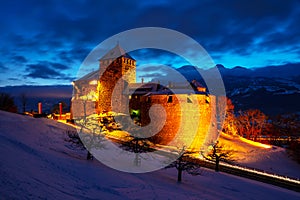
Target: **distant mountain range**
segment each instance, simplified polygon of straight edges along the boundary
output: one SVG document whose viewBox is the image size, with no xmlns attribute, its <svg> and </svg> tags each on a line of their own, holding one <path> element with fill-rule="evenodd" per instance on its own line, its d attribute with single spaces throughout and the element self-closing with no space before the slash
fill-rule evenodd
<svg viewBox="0 0 300 200">
<path fill-rule="evenodd" d="M 26 86 L 14 86 L 0 87 L 0 92 L 8 93 L 9 94 L 13 97 L 14 97 L 15 104 L 17 105 L 19 113 L 23 111 L 22 100 L 22 99 L 21 95 L 24 94 L 26 99 L 26 111 L 37 111 L 37 104 L 42 101 L 43 112 L 48 113 L 50 113 L 51 110 L 54 105 L 59 103 L 60 102 L 64 102 L 69 106 L 70 106 L 70 102 L 72 95 L 72 86 L 65 85 L 47 86 L 28 86 L 24 85 Z"/>
<path fill-rule="evenodd" d="M 256 77 L 275 78 L 279 78 L 293 80 L 299 83 L 300 85 L 300 63 L 293 64 L 289 63 L 291 64 L 286 64 L 278 66 L 271 66 L 258 68 L 248 69 L 244 67 L 239 66 L 229 69 L 220 64 L 217 64 L 216 67 L 220 72 L 223 77 L 252 77 L 252 78 Z M 211 70 L 212 69 L 204 70 L 193 66 L 187 65 L 188 66 L 183 66 L 179 68 L 178 69 L 179 72 L 186 76 L 186 78 L 193 78 L 193 76 L 199 72 L 197 71 L 203 72 L 207 72 Z"/>
<path fill-rule="evenodd" d="M 253 69 L 249 69 L 239 66 L 229 69 L 220 64 L 216 65 L 222 77 L 225 87 L 227 96 L 233 101 L 236 107 L 236 110 L 243 110 L 253 108 L 259 109 L 267 114 L 272 115 L 283 113 L 300 113 L 300 63 L 298 64 L 287 64 L 280 66 L 272 66 Z M 205 83 L 200 74 L 209 74 L 210 69 L 204 70 L 190 66 L 183 66 L 177 70 L 186 77 L 186 79 L 190 81 L 194 79 L 199 80 L 205 87 Z M 214 77 L 210 77 L 210 79 L 214 79 Z M 200 75 L 198 72 L 199 69 Z"/>
<path fill-rule="evenodd" d="M 24 85 L 22 86 L 12 86 L 0 87 L 0 92 L 3 92 L 11 94 L 12 96 L 17 97 L 21 95 L 21 94 L 25 94 L 28 97 L 38 97 L 57 98 L 61 97 L 64 98 L 70 98 L 72 95 L 72 86 L 70 85 L 63 85 L 43 86 L 36 86 Z"/>
<path fill-rule="evenodd" d="M 239 66 L 229 69 L 220 64 L 216 65 L 222 77 L 225 87 L 227 96 L 234 102 L 237 111 L 253 108 L 254 109 L 259 109 L 269 115 L 274 115 L 282 113 L 300 113 L 300 63 L 298 64 L 287 64 L 279 66 L 272 66 L 253 69 L 249 69 Z M 21 94 L 24 93 L 29 100 L 27 107 L 30 109 L 36 110 L 36 106 L 39 101 L 43 101 L 45 110 L 49 112 L 53 104 L 63 101 L 70 105 L 70 100 L 72 96 L 72 86 L 66 85 L 64 86 L 18 86 L 0 87 L 0 92 L 5 92 L 10 94 L 14 97 L 20 112 L 21 110 Z M 205 86 L 205 82 L 201 76 L 202 73 L 207 73 L 209 78 L 213 80 L 213 76 L 209 77 L 209 72 L 214 69 L 203 70 L 192 66 L 183 66 L 177 69 L 187 80 L 191 81 L 195 79 L 199 81 Z"/>
</svg>

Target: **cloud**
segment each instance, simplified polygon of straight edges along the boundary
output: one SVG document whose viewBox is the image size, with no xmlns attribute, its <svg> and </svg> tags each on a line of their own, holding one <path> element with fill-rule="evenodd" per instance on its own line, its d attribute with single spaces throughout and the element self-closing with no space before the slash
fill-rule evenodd
<svg viewBox="0 0 300 200">
<path fill-rule="evenodd" d="M 35 64 L 27 64 L 26 67 L 26 71 L 28 71 L 28 73 L 24 76 L 27 77 L 35 79 L 37 78 L 46 79 L 54 79 L 63 80 L 63 79 L 70 80 L 74 78 L 69 76 L 62 72 L 67 69 L 68 69 L 68 67 L 62 64 L 58 63 L 54 63 L 45 61 L 42 61 Z"/>
<path fill-rule="evenodd" d="M 21 79 L 19 78 L 8 78 L 8 80 L 13 81 L 21 81 Z"/>
<path fill-rule="evenodd" d="M 185 65 L 189 65 L 190 63 L 179 55 L 173 54 L 173 53 L 158 49 L 141 49 L 143 50 L 138 50 L 131 52 L 130 53 L 131 56 L 137 60 L 137 64 L 139 67 L 145 65 L 148 67 L 146 68 L 142 67 L 142 70 L 151 70 L 148 65 L 164 65 L 171 66 L 175 68 L 181 67 L 181 66 Z"/>
<path fill-rule="evenodd" d="M 75 63 L 77 61 L 82 62 L 89 53 L 91 50 L 91 48 L 83 47 L 78 48 L 74 47 L 76 48 L 68 49 L 58 50 L 56 53 L 57 55 L 61 60 L 62 61 L 66 63 Z"/>
<path fill-rule="evenodd" d="M 24 56 L 16 55 L 12 57 L 12 61 L 13 60 L 17 63 L 26 63 L 27 61 L 27 60 Z"/>
<path fill-rule="evenodd" d="M 7 68 L 3 63 L 0 62 L 0 69 L 1 71 L 5 71 L 8 70 L 8 66 Z"/>
</svg>

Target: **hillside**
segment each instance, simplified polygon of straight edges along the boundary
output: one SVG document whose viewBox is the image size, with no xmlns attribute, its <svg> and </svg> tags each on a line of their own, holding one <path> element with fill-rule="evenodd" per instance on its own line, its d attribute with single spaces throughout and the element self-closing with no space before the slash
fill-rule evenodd
<svg viewBox="0 0 300 200">
<path fill-rule="evenodd" d="M 254 168 L 268 172 L 296 178 L 300 179 L 300 165 L 296 161 L 292 160 L 284 148 L 279 147 L 275 146 L 270 146 L 270 148 L 259 147 L 260 143 L 255 146 L 252 141 L 248 141 L 244 138 L 228 136 L 229 135 L 222 134 L 218 140 L 223 144 L 226 149 L 230 149 L 234 152 L 232 158 L 237 164 L 251 168 Z"/>
<path fill-rule="evenodd" d="M 96 160 L 90 161 L 85 160 L 86 151 L 75 147 L 65 140 L 66 136 L 65 132 L 73 129 L 70 127 L 52 120 L 32 118 L 25 116 L 8 113 L 0 111 L 0 148 L 1 152 L 0 167 L 0 188 L 1 198 L 6 199 L 242 199 L 300 199 L 300 193 L 257 182 L 221 173 L 216 173 L 209 170 L 203 170 L 203 175 L 194 177 L 184 173 L 182 184 L 176 184 L 176 171 L 172 170 L 161 170 L 154 172 L 142 174 L 133 174 L 120 172 L 106 167 Z"/>
</svg>

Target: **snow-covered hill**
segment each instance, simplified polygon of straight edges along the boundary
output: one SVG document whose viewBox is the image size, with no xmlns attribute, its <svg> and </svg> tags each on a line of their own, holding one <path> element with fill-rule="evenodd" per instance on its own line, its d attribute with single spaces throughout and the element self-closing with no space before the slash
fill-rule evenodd
<svg viewBox="0 0 300 200">
<path fill-rule="evenodd" d="M 290 158 L 290 156 L 283 147 L 272 146 L 269 148 L 259 147 L 260 142 L 256 147 L 254 142 L 245 140 L 247 139 L 238 137 L 234 137 L 224 134 L 222 134 L 218 140 L 223 144 L 225 148 L 230 149 L 234 152 L 232 159 L 238 164 L 249 168 L 253 168 L 271 173 L 279 174 L 279 175 L 292 177 L 295 178 L 300 179 L 300 164 Z"/>
<path fill-rule="evenodd" d="M 0 199 L 291 199 L 300 199 L 300 193 L 295 192 L 250 180 L 208 170 L 204 170 L 201 176 L 192 176 L 184 174 L 182 184 L 176 184 L 176 171 L 171 169 L 167 170 L 163 169 L 155 172 L 142 174 L 133 174 L 116 171 L 105 166 L 96 160 L 90 161 L 85 160 L 86 151 L 75 147 L 65 140 L 67 136 L 65 132 L 73 129 L 68 126 L 49 119 L 38 119 L 4 112 L 0 111 L 0 149 L 1 153 L 0 162 Z"/>
</svg>

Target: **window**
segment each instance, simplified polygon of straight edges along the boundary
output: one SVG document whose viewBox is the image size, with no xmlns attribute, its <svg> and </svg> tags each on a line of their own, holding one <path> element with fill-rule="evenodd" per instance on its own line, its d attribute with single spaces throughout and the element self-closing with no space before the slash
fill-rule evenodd
<svg viewBox="0 0 300 200">
<path fill-rule="evenodd" d="M 188 96 L 187 99 L 187 103 L 192 103 L 192 101 Z"/>
<path fill-rule="evenodd" d="M 173 96 L 168 96 L 167 104 L 168 103 L 172 103 L 173 99 Z"/>
</svg>

